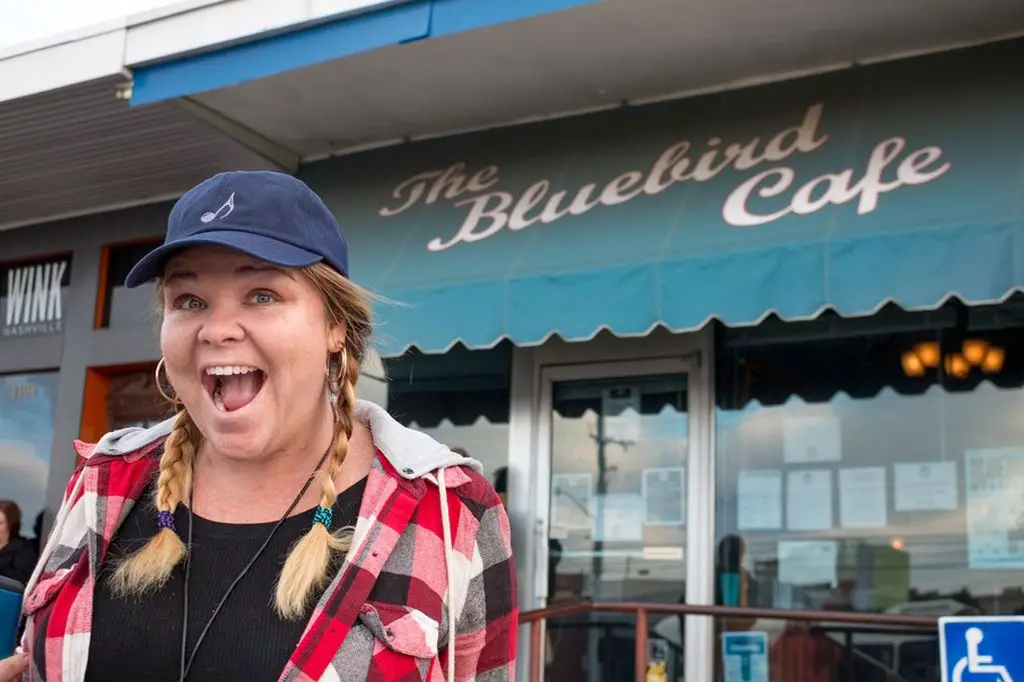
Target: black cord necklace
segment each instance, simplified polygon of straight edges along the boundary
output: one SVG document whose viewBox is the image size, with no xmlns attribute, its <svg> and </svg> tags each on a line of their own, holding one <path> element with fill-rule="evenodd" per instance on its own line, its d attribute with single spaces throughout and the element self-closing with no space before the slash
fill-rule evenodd
<svg viewBox="0 0 1024 682">
<path fill-rule="evenodd" d="M 179 682 L 185 682 L 199 648 L 214 621 L 232 592 L 253 566 L 265 550 L 280 527 L 286 520 L 307 491 L 317 473 L 323 465 L 334 446 L 334 440 L 324 453 L 316 467 L 300 491 L 252 558 L 230 585 L 202 630 L 192 651 L 191 655 L 187 655 L 189 585 L 193 532 L 193 494 L 195 486 L 194 461 L 192 480 L 189 495 L 187 545 L 183 594 L 184 605 L 182 627 Z"/>
</svg>

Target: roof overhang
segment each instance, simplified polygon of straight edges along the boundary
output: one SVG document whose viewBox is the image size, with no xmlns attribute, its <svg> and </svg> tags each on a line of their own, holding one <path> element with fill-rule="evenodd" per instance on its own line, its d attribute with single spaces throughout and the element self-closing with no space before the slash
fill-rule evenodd
<svg viewBox="0 0 1024 682">
<path fill-rule="evenodd" d="M 174 101 L 142 109 L 132 109 L 116 95 L 125 82 L 124 76 L 113 75 L 56 90 L 0 103 L 0 230 L 154 202 L 174 198 L 209 175 L 228 168 L 282 168 L 273 158 L 231 138 Z"/>
<path fill-rule="evenodd" d="M 235 32 L 217 50 L 200 50 L 173 60 L 159 61 L 160 45 L 177 38 L 180 34 L 201 36 L 205 25 L 231 25 L 256 9 L 243 3 L 212 5 L 200 11 L 133 30 L 128 38 L 126 63 L 135 67 L 135 83 L 131 100 L 133 105 L 142 105 L 224 88 L 371 51 L 421 41 L 432 40 L 590 4 L 598 0 L 517 0 L 513 2 L 496 2 L 492 0 L 409 0 L 386 2 L 367 0 L 336 1 L 327 3 L 335 13 L 328 19 L 322 10 L 304 17 L 289 16 L 288 31 L 278 31 L 284 22 L 276 21 L 256 32 Z"/>
<path fill-rule="evenodd" d="M 1024 4 L 1017 0 L 913 0 L 869 6 L 856 0 L 769 2 L 752 0 L 522 0 L 502 3 L 494 0 L 189 0 L 178 4 L 0 53 L 0 221 L 1 229 L 175 197 L 203 177 L 228 168 L 277 168 L 292 171 L 302 162 L 398 142 L 771 81 L 919 52 L 937 51 L 1024 33 Z"/>
<path fill-rule="evenodd" d="M 294 173 L 302 159 L 296 152 L 179 90 L 148 98 L 149 106 L 131 108 L 132 74 L 128 66 L 142 65 L 142 83 L 148 74 L 180 74 L 184 65 L 237 59 L 237 49 L 276 44 L 279 56 L 306 59 L 339 58 L 343 53 L 331 52 L 310 56 L 306 42 L 310 30 L 331 33 L 341 24 L 348 35 L 367 33 L 361 48 L 370 50 L 386 44 L 446 34 L 589 1 L 557 0 L 504 3 L 487 0 L 459 0 L 427 4 L 413 0 L 315 0 L 311 2 L 272 0 L 191 0 L 2 50 L 0 54 L 0 159 L 0 230 L 175 198 L 202 178 L 225 169 L 274 168 Z M 218 87 L 269 73 L 249 70 L 234 74 L 235 81 L 216 81 Z M 271 62 L 275 72 L 288 66 Z M 318 45 L 330 49 L 332 40 Z"/>
<path fill-rule="evenodd" d="M 292 151 L 307 161 L 375 146 L 629 104 L 738 87 L 985 42 L 1024 33 L 1024 4 L 1018 0 L 903 0 L 898 3 L 864 3 L 857 0 L 766 2 L 759 0 L 600 0 L 520 0 L 514 3 L 483 0 L 415 0 L 344 15 L 297 30 L 175 60 L 134 67 L 133 105 L 185 96 Z"/>
</svg>

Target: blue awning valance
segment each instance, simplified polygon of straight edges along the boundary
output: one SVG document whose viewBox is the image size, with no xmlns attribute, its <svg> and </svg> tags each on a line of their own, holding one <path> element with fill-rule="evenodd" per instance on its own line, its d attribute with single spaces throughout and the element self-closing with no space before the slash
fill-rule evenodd
<svg viewBox="0 0 1024 682">
<path fill-rule="evenodd" d="M 1024 91 L 1014 86 L 1024 74 L 1024 42 L 1011 42 L 734 92 L 399 146 L 311 165 L 302 174 L 328 201 L 351 240 L 354 279 L 389 299 L 378 307 L 382 351 L 393 355 L 412 345 L 432 353 L 452 346 L 489 347 L 505 337 L 520 345 L 538 344 L 552 335 L 580 341 L 605 328 L 620 336 L 642 335 L 659 325 L 677 331 L 695 329 L 716 318 L 730 325 L 752 324 L 773 313 L 787 319 L 811 318 L 828 308 L 849 316 L 869 314 L 890 301 L 910 310 L 936 307 L 953 295 L 969 303 L 997 302 L 1024 285 Z"/>
</svg>

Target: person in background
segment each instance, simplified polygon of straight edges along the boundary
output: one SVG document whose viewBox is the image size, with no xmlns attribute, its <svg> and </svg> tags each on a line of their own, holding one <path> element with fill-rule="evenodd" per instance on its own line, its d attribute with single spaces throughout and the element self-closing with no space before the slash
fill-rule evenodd
<svg viewBox="0 0 1024 682">
<path fill-rule="evenodd" d="M 34 548 L 37 555 L 42 551 L 42 534 L 44 522 L 44 511 L 40 511 L 36 517 L 33 526 L 33 531 L 34 535 L 32 542 Z"/>
<path fill-rule="evenodd" d="M 38 555 L 31 541 L 21 536 L 21 511 L 18 505 L 10 500 L 0 500 L 0 575 L 23 584 L 27 583 L 34 569 Z"/>
<path fill-rule="evenodd" d="M 503 504 L 507 507 L 508 501 L 508 467 L 500 467 L 495 471 L 494 478 L 494 486 Z"/>
<path fill-rule="evenodd" d="M 751 607 L 759 604 L 759 586 L 757 580 L 744 565 L 746 557 L 746 541 L 738 535 L 727 535 L 719 541 L 716 565 L 717 583 L 716 588 L 716 603 L 725 606 L 734 606 Z"/>
</svg>

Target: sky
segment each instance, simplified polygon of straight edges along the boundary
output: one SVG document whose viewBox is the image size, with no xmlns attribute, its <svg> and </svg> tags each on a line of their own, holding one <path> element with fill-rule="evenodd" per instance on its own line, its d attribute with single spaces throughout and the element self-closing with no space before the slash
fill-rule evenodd
<svg viewBox="0 0 1024 682">
<path fill-rule="evenodd" d="M 0 49 L 48 37 L 167 5 L 176 4 L 176 0 L 0 0 Z"/>
</svg>

